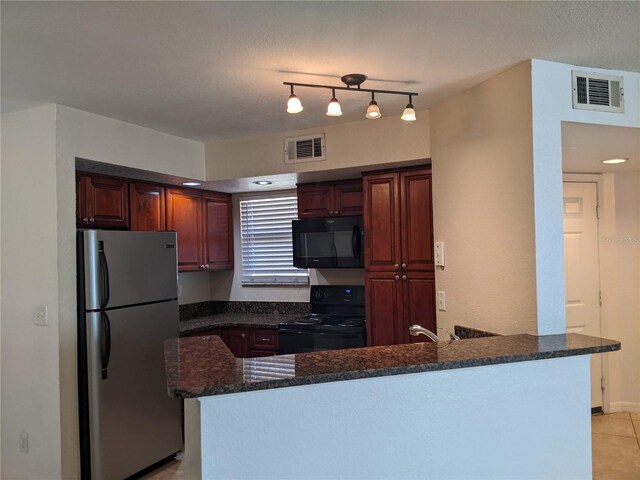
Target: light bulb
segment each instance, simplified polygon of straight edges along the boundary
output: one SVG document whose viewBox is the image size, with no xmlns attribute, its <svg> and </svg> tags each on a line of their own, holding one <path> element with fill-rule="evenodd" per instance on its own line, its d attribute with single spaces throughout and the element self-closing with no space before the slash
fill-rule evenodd
<svg viewBox="0 0 640 480">
<path fill-rule="evenodd" d="M 303 109 L 302 105 L 300 101 L 296 95 L 292 93 L 289 97 L 287 104 L 287 112 L 293 114 L 301 112 Z"/>
<path fill-rule="evenodd" d="M 376 101 L 372 100 L 369 104 L 366 114 L 366 118 L 371 119 L 377 119 L 381 117 L 380 109 L 379 108 Z"/>
<path fill-rule="evenodd" d="M 627 158 L 611 158 L 613 159 L 602 160 L 601 163 L 608 164 L 618 164 L 625 163 L 627 160 Z"/>
<path fill-rule="evenodd" d="M 410 102 L 405 108 L 402 114 L 401 119 L 407 121 L 414 121 L 416 120 L 416 116 L 415 111 L 413 106 Z"/>
<path fill-rule="evenodd" d="M 342 114 L 341 107 L 335 96 L 331 99 L 331 100 L 328 106 L 328 108 L 326 114 L 328 116 L 341 116 Z"/>
</svg>

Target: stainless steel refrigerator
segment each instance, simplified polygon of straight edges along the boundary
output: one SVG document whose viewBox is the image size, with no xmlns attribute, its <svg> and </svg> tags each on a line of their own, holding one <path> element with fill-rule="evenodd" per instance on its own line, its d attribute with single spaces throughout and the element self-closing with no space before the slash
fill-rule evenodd
<svg viewBox="0 0 640 480">
<path fill-rule="evenodd" d="M 123 479 L 182 450 L 181 405 L 179 400 L 168 396 L 164 363 L 164 340 L 179 336 L 177 292 L 177 240 L 174 232 L 144 232 L 80 230 L 77 237 L 78 271 L 78 361 L 81 474 L 83 479 Z"/>
</svg>

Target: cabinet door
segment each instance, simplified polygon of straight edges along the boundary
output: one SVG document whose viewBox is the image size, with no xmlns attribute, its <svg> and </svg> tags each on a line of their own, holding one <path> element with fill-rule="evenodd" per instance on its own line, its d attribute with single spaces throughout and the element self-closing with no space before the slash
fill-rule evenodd
<svg viewBox="0 0 640 480">
<path fill-rule="evenodd" d="M 131 230 L 140 231 L 164 231 L 166 227 L 165 216 L 166 211 L 165 198 L 165 188 L 162 186 L 140 182 L 131 182 L 130 188 L 131 226 Z"/>
<path fill-rule="evenodd" d="M 405 171 L 400 173 L 401 189 L 401 221 L 402 243 L 402 264 L 407 265 L 402 270 L 413 271 L 417 270 L 426 271 L 434 271 L 432 220 L 432 206 L 431 175 L 429 170 Z"/>
<path fill-rule="evenodd" d="M 167 188 L 166 195 L 167 210 L 166 215 L 167 229 L 176 231 L 178 242 L 178 271 L 193 271 L 200 270 L 203 264 L 202 239 L 202 197 L 200 191 L 177 188 Z"/>
<path fill-rule="evenodd" d="M 83 183 L 84 197 L 80 197 L 81 203 L 84 199 L 83 218 L 88 217 L 88 226 L 91 228 L 110 228 L 125 229 L 129 228 L 129 202 L 128 183 L 125 179 L 87 175 L 82 175 L 81 183 Z M 87 226 L 84 222 L 81 226 Z"/>
<path fill-rule="evenodd" d="M 334 203 L 334 210 L 338 216 L 363 215 L 363 191 L 362 180 L 352 182 L 346 183 L 339 183 L 334 185 L 334 191 L 333 195 Z"/>
<path fill-rule="evenodd" d="M 207 265 L 209 270 L 226 270 L 233 269 L 233 232 L 231 195 L 204 192 L 203 197 L 203 238 L 204 264 Z"/>
<path fill-rule="evenodd" d="M 397 326 L 402 324 L 403 307 L 402 302 L 402 281 L 400 276 L 394 272 L 366 272 L 365 277 L 366 299 L 367 346 L 391 345 L 403 342 L 404 338 L 398 330 Z"/>
<path fill-rule="evenodd" d="M 247 358 L 247 334 L 246 329 L 236 328 L 224 328 L 222 334 L 222 339 L 226 345 L 236 358 Z"/>
<path fill-rule="evenodd" d="M 389 271 L 399 270 L 401 259 L 400 228 L 399 177 L 397 172 L 364 176 L 364 218 L 365 240 L 365 266 L 366 270 Z"/>
<path fill-rule="evenodd" d="M 297 191 L 298 203 L 298 219 L 309 218 L 326 217 L 332 215 L 333 207 L 332 188 L 326 184 L 312 184 L 304 185 L 298 185 Z"/>
<path fill-rule="evenodd" d="M 403 299 L 404 307 L 402 323 L 399 328 L 404 338 L 401 343 L 432 341 L 423 336 L 414 337 L 409 334 L 409 326 L 417 324 L 430 330 L 437 335 L 436 322 L 435 289 L 435 284 L 434 273 L 430 272 L 408 272 L 402 276 Z"/>
</svg>

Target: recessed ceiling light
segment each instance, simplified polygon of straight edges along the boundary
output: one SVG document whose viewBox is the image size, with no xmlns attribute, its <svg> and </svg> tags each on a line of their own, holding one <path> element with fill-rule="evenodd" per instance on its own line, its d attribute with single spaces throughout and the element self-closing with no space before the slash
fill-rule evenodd
<svg viewBox="0 0 640 480">
<path fill-rule="evenodd" d="M 611 158 L 613 159 L 602 160 L 601 163 L 608 164 L 617 164 L 624 163 L 629 159 L 625 158 Z"/>
<path fill-rule="evenodd" d="M 271 185 L 272 183 L 271 181 L 263 180 L 259 181 L 254 181 L 253 183 L 257 185 Z"/>
<path fill-rule="evenodd" d="M 186 182 L 182 182 L 182 185 L 185 186 L 198 186 L 203 185 L 199 182 L 192 181 L 188 181 Z"/>
</svg>

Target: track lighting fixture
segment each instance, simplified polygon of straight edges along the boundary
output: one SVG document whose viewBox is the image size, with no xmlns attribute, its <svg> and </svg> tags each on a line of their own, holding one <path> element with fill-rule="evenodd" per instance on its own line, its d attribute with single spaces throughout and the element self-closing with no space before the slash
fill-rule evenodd
<svg viewBox="0 0 640 480">
<path fill-rule="evenodd" d="M 416 120 L 416 116 L 414 108 L 412 102 L 412 96 L 410 93 L 409 98 L 409 102 L 405 108 L 402 114 L 401 119 L 407 121 L 414 121 Z"/>
<path fill-rule="evenodd" d="M 379 108 L 376 101 L 375 100 L 375 93 L 372 92 L 371 98 L 371 102 L 370 102 L 365 116 L 369 119 L 377 119 L 381 117 L 380 109 Z"/>
<path fill-rule="evenodd" d="M 302 105 L 299 99 L 294 93 L 294 87 L 295 86 L 291 85 L 291 93 L 288 100 L 287 105 L 287 112 L 293 114 L 301 112 L 303 109 Z"/>
<path fill-rule="evenodd" d="M 341 81 L 347 86 L 337 86 L 314 84 L 308 84 L 289 82 L 282 82 L 286 85 L 290 86 L 291 92 L 287 105 L 287 112 L 292 113 L 297 113 L 303 110 L 302 104 L 298 98 L 294 93 L 294 86 L 298 87 L 313 88 L 320 88 L 332 90 L 332 97 L 327 109 L 326 115 L 331 116 L 341 116 L 342 112 L 341 107 L 336 97 L 335 90 L 371 93 L 371 98 L 365 116 L 369 119 L 379 119 L 382 115 L 375 99 L 375 94 L 404 95 L 409 96 L 409 102 L 403 112 L 401 119 L 408 121 L 416 121 L 416 116 L 412 101 L 412 96 L 417 96 L 419 93 L 385 90 L 367 89 L 361 88 L 361 84 L 367 79 L 367 76 L 362 74 L 349 74 L 341 77 Z"/>
<path fill-rule="evenodd" d="M 335 96 L 335 89 L 332 89 L 332 97 L 328 106 L 326 114 L 328 116 L 341 116 L 342 114 L 341 107 Z"/>
</svg>

